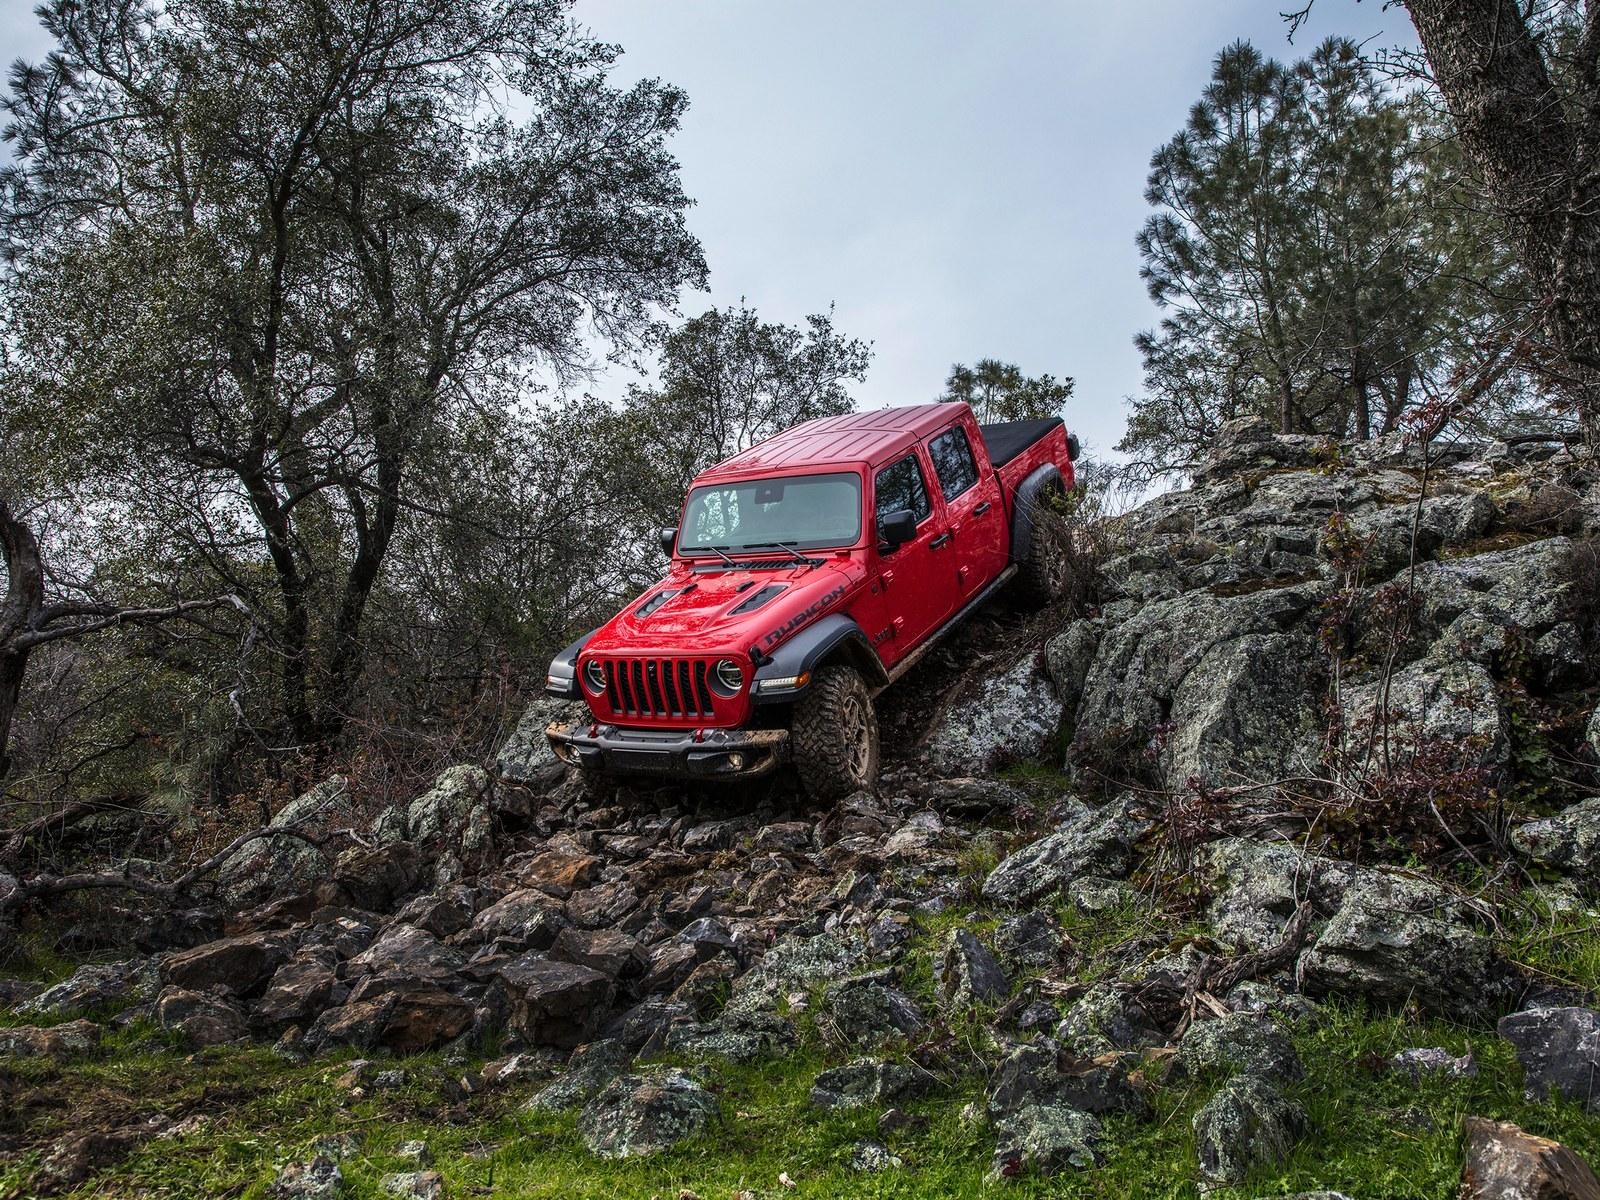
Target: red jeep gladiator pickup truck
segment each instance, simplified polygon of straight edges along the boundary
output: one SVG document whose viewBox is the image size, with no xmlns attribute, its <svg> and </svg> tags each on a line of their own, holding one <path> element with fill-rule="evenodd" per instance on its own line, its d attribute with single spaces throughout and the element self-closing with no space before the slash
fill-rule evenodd
<svg viewBox="0 0 1600 1200">
<path fill-rule="evenodd" d="M 556 754 L 594 782 L 618 773 L 730 780 L 760 775 L 791 761 L 810 795 L 829 800 L 875 784 L 880 754 L 873 698 L 907 671 L 924 652 L 1012 578 L 1039 602 L 1060 596 L 1067 580 L 1058 522 L 1044 519 L 1050 499 L 1073 487 L 1078 444 L 1059 419 L 979 425 L 967 404 L 947 403 L 842 415 L 797 425 L 702 473 L 691 486 L 678 527 L 660 531 L 672 564 L 664 579 L 605 624 L 560 652 L 549 668 L 547 692 L 586 703 L 593 720 L 550 724 L 546 733 Z"/>
</svg>

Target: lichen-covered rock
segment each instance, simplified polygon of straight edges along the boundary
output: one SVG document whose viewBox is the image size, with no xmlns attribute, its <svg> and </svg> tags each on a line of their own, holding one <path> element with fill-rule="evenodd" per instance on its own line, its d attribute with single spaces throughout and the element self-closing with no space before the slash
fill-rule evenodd
<svg viewBox="0 0 1600 1200">
<path fill-rule="evenodd" d="M 994 944 L 997 955 L 1013 973 L 1043 970 L 1056 962 L 1065 942 L 1065 936 L 1058 920 L 1047 910 L 1032 910 L 1005 919 L 997 927 L 994 934 Z"/>
<path fill-rule="evenodd" d="M 876 1105 L 894 1105 L 915 1097 L 927 1090 L 929 1079 L 924 1072 L 907 1064 L 862 1058 L 841 1066 L 825 1070 L 818 1075 L 810 1091 L 810 1104 L 823 1109 L 845 1109 Z"/>
<path fill-rule="evenodd" d="M 1379 582 L 1411 564 L 1413 543 L 1418 563 L 1435 558 L 1442 550 L 1472 541 L 1486 533 L 1495 515 L 1494 501 L 1483 491 L 1473 490 L 1458 494 L 1430 496 L 1419 504 L 1386 505 L 1352 517 L 1348 532 L 1339 536 L 1359 538 L 1365 545 L 1362 563 L 1364 577 Z"/>
<path fill-rule="evenodd" d="M 969 1008 L 974 1004 L 994 1001 L 1005 998 L 1010 989 L 1010 983 L 998 960 L 972 933 L 964 929 L 953 929 L 948 936 L 940 959 L 936 965 L 936 977 L 940 996 L 945 1005 L 953 1009 Z"/>
<path fill-rule="evenodd" d="M 1600 1180 L 1579 1154 L 1555 1141 L 1529 1134 L 1518 1126 L 1470 1116 L 1465 1121 L 1466 1158 L 1460 1194 L 1461 1200 L 1600 1200 Z"/>
<path fill-rule="evenodd" d="M 544 730 L 553 721 L 571 721 L 579 719 L 588 712 L 582 701 L 572 701 L 541 695 L 531 700 L 517 724 L 502 746 L 495 760 L 495 767 L 501 778 L 518 783 L 552 783 L 560 779 L 565 769 L 550 747 Z"/>
<path fill-rule="evenodd" d="M 534 1110 L 556 1111 L 587 1102 L 615 1079 L 625 1073 L 632 1061 L 632 1056 L 621 1041 L 607 1038 L 582 1046 L 574 1052 L 565 1070 L 559 1077 L 535 1094 L 528 1102 L 527 1107 Z"/>
<path fill-rule="evenodd" d="M 1074 1002 L 1055 1031 L 1055 1039 L 1074 1055 L 1089 1057 L 1116 1050 L 1128 1050 L 1154 1043 L 1158 1038 L 1146 1013 L 1130 995 L 1108 984 L 1100 983 L 1092 986 Z"/>
<path fill-rule="evenodd" d="M 334 1200 L 344 1194 L 342 1173 L 337 1163 L 321 1154 L 308 1161 L 289 1163 L 280 1170 L 271 1188 L 271 1194 L 281 1200 Z"/>
<path fill-rule="evenodd" d="M 1553 816 L 1522 824 L 1513 830 L 1511 837 L 1514 846 L 1537 862 L 1571 875 L 1583 882 L 1600 882 L 1600 796 L 1581 801 Z"/>
<path fill-rule="evenodd" d="M 1238 1075 L 1229 1080 L 1194 1116 L 1193 1123 L 1200 1174 L 1207 1181 L 1220 1184 L 1239 1184 L 1253 1167 L 1278 1164 L 1287 1158 L 1307 1124 L 1303 1109 L 1286 1098 L 1272 1083 L 1252 1075 Z"/>
<path fill-rule="evenodd" d="M 987 1109 L 991 1119 L 997 1121 L 1005 1114 L 1033 1103 L 1060 1106 L 1096 1114 L 1116 1112 L 1147 1113 L 1148 1105 L 1142 1088 L 1130 1071 L 1130 1062 L 1137 1066 L 1137 1056 L 1109 1053 L 1087 1060 L 1064 1055 L 1060 1046 L 1046 1038 L 1012 1048 L 996 1069 L 987 1099 Z"/>
<path fill-rule="evenodd" d="M 935 770 L 946 775 L 980 774 L 1005 763 L 1035 759 L 1045 755 L 1061 724 L 1062 704 L 1032 655 L 1026 656 L 997 676 L 983 681 L 983 686 L 970 697 L 954 704 L 928 737 L 928 760 Z"/>
<path fill-rule="evenodd" d="M 1422 659 L 1397 671 L 1385 686 L 1382 681 L 1346 687 L 1342 696 L 1344 728 L 1358 745 L 1365 745 L 1368 738 L 1381 737 L 1386 724 L 1391 739 L 1406 747 L 1437 743 L 1463 747 L 1466 761 L 1487 763 L 1504 761 L 1509 745 L 1494 678 L 1485 667 L 1475 662 L 1443 657 Z"/>
<path fill-rule="evenodd" d="M 1304 1069 L 1291 1039 L 1269 1018 L 1247 1013 L 1232 1013 L 1226 1016 L 1190 1025 L 1179 1045 L 1176 1064 L 1191 1075 L 1206 1076 L 1222 1073 L 1251 1075 L 1280 1084 L 1297 1082 L 1304 1077 Z"/>
<path fill-rule="evenodd" d="M 1447 1049 L 1433 1047 L 1413 1047 L 1402 1050 L 1391 1057 L 1389 1061 L 1390 1069 L 1416 1080 L 1426 1077 L 1454 1079 L 1477 1077 L 1477 1066 L 1470 1048 L 1461 1056 L 1452 1055 Z"/>
<path fill-rule="evenodd" d="M 1301 628 L 1327 594 L 1327 585 L 1317 582 L 1225 596 L 1198 590 L 1144 606 L 1102 636 L 1084 687 L 1075 729 L 1072 759 L 1105 768 L 1120 765 L 1098 762 L 1116 746 L 1124 757 L 1156 753 L 1163 782 L 1182 789 L 1192 777 L 1208 787 L 1295 774 L 1315 758 L 1320 748 L 1319 655 L 1311 632 Z"/>
<path fill-rule="evenodd" d="M 880 1142 L 868 1140 L 857 1143 L 852 1150 L 849 1166 L 851 1170 L 864 1173 L 874 1173 L 901 1168 L 904 1164 L 902 1159 L 892 1153 Z"/>
<path fill-rule="evenodd" d="M 1520 990 L 1514 972 L 1488 939 L 1437 908 L 1431 912 L 1415 903 L 1414 894 L 1390 877 L 1362 876 L 1348 889 L 1340 908 L 1298 964 L 1303 986 L 1310 992 L 1364 997 L 1379 1004 L 1400 1006 L 1413 1001 L 1428 1011 L 1468 1021 L 1490 1022 L 1512 1006 Z"/>
<path fill-rule="evenodd" d="M 1079 619 L 1045 644 L 1046 667 L 1062 705 L 1070 731 L 1104 625 L 1099 620 Z"/>
<path fill-rule="evenodd" d="M 23 1025 L 0 1029 L 0 1056 L 19 1058 L 45 1058 L 60 1060 L 92 1052 L 100 1046 L 101 1028 L 90 1021 L 81 1019 L 47 1028 Z"/>
<path fill-rule="evenodd" d="M 1097 1160 L 1095 1147 L 1101 1135 L 1101 1123 L 1093 1115 L 1062 1105 L 1030 1103 L 1008 1112 L 995 1121 L 996 1147 L 989 1178 L 996 1181 L 1032 1171 L 1045 1175 L 1054 1175 L 1070 1168 L 1093 1167 Z"/>
<path fill-rule="evenodd" d="M 1121 877 L 1127 873 L 1133 844 L 1146 825 L 1133 814 L 1131 802 L 1126 797 L 1097 810 L 1074 800 L 1067 803 L 1066 814 L 1053 832 L 1008 856 L 988 875 L 981 892 L 989 903 L 1014 906 L 1028 903 L 1066 886 L 1073 880 L 1086 875 Z"/>
<path fill-rule="evenodd" d="M 381 816 L 374 824 L 374 832 L 382 843 L 405 839 L 415 844 L 433 866 L 433 882 L 439 886 L 459 879 L 468 866 L 482 861 L 492 848 L 492 814 L 490 810 L 490 777 L 482 768 L 468 764 L 449 767 L 437 777 L 429 789 L 406 806 L 392 810 L 393 816 Z"/>
<path fill-rule="evenodd" d="M 161 989 L 160 959 L 154 958 L 132 958 L 115 962 L 82 965 L 67 979 L 48 988 L 16 1006 L 18 1014 L 51 1017 L 150 1002 Z"/>
<path fill-rule="evenodd" d="M 404 1200 L 442 1200 L 445 1194 L 444 1178 L 438 1171 L 430 1170 L 390 1173 L 381 1179 L 380 1185 L 385 1194 Z"/>
<path fill-rule="evenodd" d="M 882 978 L 866 977 L 835 983 L 825 994 L 819 1023 L 853 1045 L 871 1048 L 893 1038 L 912 1034 L 923 1026 L 923 1014 L 914 1000 Z"/>
<path fill-rule="evenodd" d="M 791 994 L 805 992 L 815 985 L 840 979 L 859 967 L 867 955 L 862 940 L 852 935 L 824 933 L 810 936 L 792 935 L 781 939 L 767 950 L 759 962 L 736 981 L 722 1015 L 724 1023 L 735 1023 L 743 1019 L 768 1014 Z"/>
<path fill-rule="evenodd" d="M 646 1074 L 626 1075 L 614 1079 L 588 1102 L 578 1120 L 578 1131 L 587 1150 L 600 1157 L 613 1159 L 650 1156 L 702 1132 L 720 1111 L 716 1099 L 688 1075 L 677 1069 Z"/>
<path fill-rule="evenodd" d="M 1529 1100 L 1542 1100 L 1556 1093 L 1593 1110 L 1600 1110 L 1600 1010 L 1576 1007 L 1531 1009 L 1507 1015 L 1498 1022 L 1498 1033 L 1512 1044 L 1523 1068 L 1525 1094 Z"/>
<path fill-rule="evenodd" d="M 320 847 L 289 835 L 247 841 L 219 867 L 216 878 L 222 898 L 235 909 L 250 907 L 272 900 L 309 891 L 328 874 L 332 862 Z M 273 828 L 301 827 L 310 832 L 320 826 L 348 823 L 353 813 L 346 778 L 336 775 L 308 790 L 278 811 L 268 823 Z"/>
</svg>

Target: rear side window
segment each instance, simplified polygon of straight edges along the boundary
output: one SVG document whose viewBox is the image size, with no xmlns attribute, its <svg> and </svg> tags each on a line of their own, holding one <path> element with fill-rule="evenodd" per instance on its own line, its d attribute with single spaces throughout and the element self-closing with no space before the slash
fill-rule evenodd
<svg viewBox="0 0 1600 1200">
<path fill-rule="evenodd" d="M 963 493 L 977 482 L 978 474 L 973 454 L 965 432 L 959 425 L 932 439 L 929 445 L 929 451 L 944 497 L 948 501 Z"/>
<path fill-rule="evenodd" d="M 879 471 L 875 477 L 876 515 L 881 518 L 891 513 L 904 510 L 911 511 L 919 524 L 931 514 L 931 504 L 917 459 L 914 453 Z"/>
</svg>

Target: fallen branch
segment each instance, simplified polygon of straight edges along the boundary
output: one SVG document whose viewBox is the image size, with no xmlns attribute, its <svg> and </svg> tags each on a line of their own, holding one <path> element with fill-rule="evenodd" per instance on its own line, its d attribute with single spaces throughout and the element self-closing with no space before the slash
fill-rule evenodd
<svg viewBox="0 0 1600 1200">
<path fill-rule="evenodd" d="M 1198 967 L 1185 988 L 1182 1016 L 1173 1034 L 1174 1040 L 1180 1038 L 1192 1022 L 1201 1004 L 1216 1013 L 1216 996 L 1224 996 L 1241 982 L 1274 972 L 1294 962 L 1307 938 L 1314 911 L 1310 903 L 1301 903 L 1286 926 L 1282 940 L 1277 945 L 1230 959 L 1209 958 Z"/>
<path fill-rule="evenodd" d="M 111 889 L 125 890 L 168 901 L 183 895 L 199 880 L 217 869 L 236 851 L 252 841 L 277 837 L 289 837 L 320 848 L 322 840 L 303 831 L 298 823 L 286 826 L 264 826 L 238 836 L 222 849 L 170 881 L 150 879 L 123 871 L 90 872 L 59 876 L 42 874 L 26 881 L 15 880 L 0 874 L 0 922 L 8 919 L 24 906 L 37 900 L 80 891 Z"/>
</svg>

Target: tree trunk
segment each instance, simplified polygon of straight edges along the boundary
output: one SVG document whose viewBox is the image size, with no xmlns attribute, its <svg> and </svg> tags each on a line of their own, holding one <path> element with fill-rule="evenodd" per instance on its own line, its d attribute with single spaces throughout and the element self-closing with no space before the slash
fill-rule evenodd
<svg viewBox="0 0 1600 1200">
<path fill-rule="evenodd" d="M 1506 225 L 1523 267 L 1542 290 L 1547 330 L 1561 360 L 1564 390 L 1572 397 L 1586 438 L 1593 443 L 1600 431 L 1600 192 L 1594 169 L 1600 118 L 1596 57 L 1600 47 L 1600 16 L 1587 12 L 1578 57 L 1576 104 L 1566 107 L 1516 0 L 1405 0 L 1464 149 L 1482 177 L 1495 212 Z"/>
<path fill-rule="evenodd" d="M 10 766 L 8 750 L 10 730 L 26 669 L 29 648 L 17 644 L 20 634 L 32 624 L 43 606 L 43 570 L 37 543 L 30 529 L 12 513 L 4 498 L 0 496 L 0 548 L 3 552 L 7 573 L 7 589 L 0 607 L 0 781 L 7 776 Z"/>
</svg>

